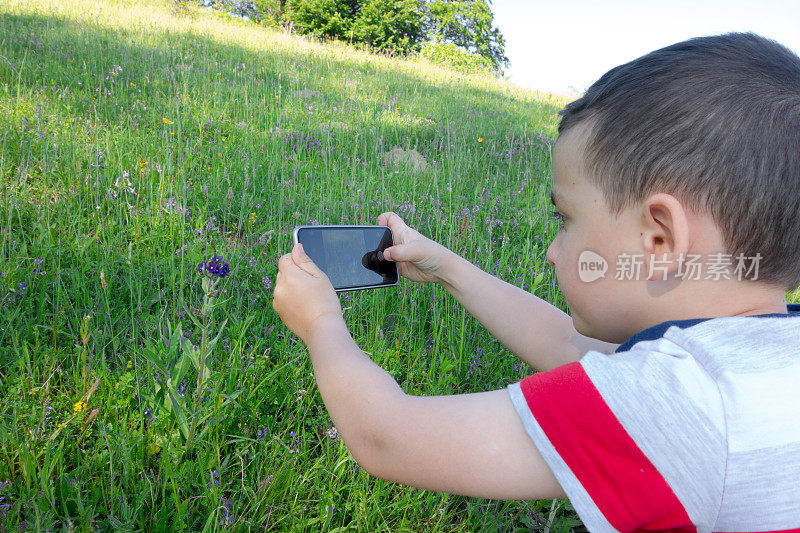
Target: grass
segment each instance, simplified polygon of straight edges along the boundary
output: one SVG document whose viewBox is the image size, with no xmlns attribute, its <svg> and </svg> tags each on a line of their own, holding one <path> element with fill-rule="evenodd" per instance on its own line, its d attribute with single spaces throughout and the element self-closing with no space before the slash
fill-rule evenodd
<svg viewBox="0 0 800 533">
<path fill-rule="evenodd" d="M 319 397 L 305 347 L 282 327 L 270 304 L 278 257 L 289 249 L 292 226 L 307 223 L 373 223 L 380 212 L 395 209 L 413 226 L 486 269 L 565 309 L 543 254 L 556 229 L 549 221 L 550 146 L 563 98 L 520 90 L 503 82 L 457 75 L 418 61 L 399 61 L 332 44 L 323 45 L 265 30 L 200 8 L 176 14 L 163 2 L 0 2 L 0 428 L 0 530 L 24 529 L 215 530 L 498 531 L 583 529 L 567 500 L 520 502 L 473 499 L 414 489 L 370 477 L 358 467 L 338 437 Z M 344 294 L 345 317 L 355 340 L 411 394 L 454 394 L 501 388 L 531 373 L 438 287 L 404 283 L 399 288 Z M 232 271 L 217 287 L 204 286 L 195 266 L 215 254 L 222 255 Z M 427 169 L 385 162 L 384 154 L 396 146 L 425 156 Z"/>
<path fill-rule="evenodd" d="M 205 529 L 454 531 L 536 529 L 567 531 L 580 525 L 567 500 L 526 502 L 480 500 L 414 489 L 372 478 L 360 469 L 337 436 L 318 394 L 305 347 L 282 327 L 270 304 L 278 257 L 289 249 L 291 227 L 303 223 L 373 223 L 380 211 L 397 210 L 412 225 L 486 269 L 564 307 L 543 254 L 555 228 L 548 222 L 546 197 L 559 97 L 519 90 L 503 82 L 457 75 L 418 61 L 399 61 L 332 44 L 323 45 L 265 30 L 200 8 L 176 14 L 163 2 L 0 2 L 0 383 L 0 529 L 154 530 Z M 530 373 L 439 288 L 405 283 L 400 288 L 344 295 L 345 318 L 357 342 L 411 394 L 451 394 L 500 388 Z M 195 266 L 216 253 L 232 266 L 214 298 Z M 383 155 L 394 147 L 416 150 L 426 158 L 427 170 L 387 163 Z"/>
</svg>

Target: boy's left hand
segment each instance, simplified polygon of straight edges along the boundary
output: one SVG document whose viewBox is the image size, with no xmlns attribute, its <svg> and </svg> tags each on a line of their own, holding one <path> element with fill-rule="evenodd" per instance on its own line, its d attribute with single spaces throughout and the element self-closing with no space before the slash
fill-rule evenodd
<svg viewBox="0 0 800 533">
<path fill-rule="evenodd" d="M 307 343 L 316 323 L 323 319 L 331 317 L 342 319 L 342 312 L 339 300 L 326 274 L 320 270 L 304 252 L 301 244 L 296 244 L 290 253 L 283 255 L 278 262 L 279 269 L 276 279 L 273 300 L 273 307 L 283 322 L 290 330 Z"/>
</svg>

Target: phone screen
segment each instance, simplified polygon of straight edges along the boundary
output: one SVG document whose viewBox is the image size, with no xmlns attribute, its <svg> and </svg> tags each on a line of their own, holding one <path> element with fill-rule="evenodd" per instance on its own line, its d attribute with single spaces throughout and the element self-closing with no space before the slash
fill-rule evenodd
<svg viewBox="0 0 800 533">
<path fill-rule="evenodd" d="M 382 252 L 393 244 L 391 229 L 383 226 L 302 226 L 294 229 L 295 242 L 301 242 L 306 253 L 329 278 L 335 290 L 341 291 L 397 285 L 398 280 L 396 264 L 383 258 Z"/>
</svg>

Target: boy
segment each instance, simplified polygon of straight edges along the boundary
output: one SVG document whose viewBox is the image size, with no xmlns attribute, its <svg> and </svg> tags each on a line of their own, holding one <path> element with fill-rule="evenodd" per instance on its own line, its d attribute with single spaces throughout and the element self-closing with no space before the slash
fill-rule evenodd
<svg viewBox="0 0 800 533">
<path fill-rule="evenodd" d="M 374 476 L 422 488 L 482 498 L 536 499 L 568 496 L 589 530 L 800 531 L 800 317 L 797 306 L 787 306 L 784 292 L 800 284 L 800 58 L 781 45 L 753 34 L 728 34 L 685 41 L 656 51 L 608 72 L 581 97 L 564 108 L 553 154 L 553 200 L 563 225 L 546 253 L 570 309 L 571 317 L 536 297 L 491 276 L 407 226 L 395 213 L 383 213 L 377 222 L 391 227 L 396 244 L 384 253 L 410 281 L 440 283 L 502 343 L 540 372 L 502 390 L 465 395 L 410 397 L 356 346 L 344 324 L 338 299 L 325 276 L 298 246 L 280 259 L 273 305 L 286 325 L 307 344 L 323 401 L 356 462 Z"/>
</svg>

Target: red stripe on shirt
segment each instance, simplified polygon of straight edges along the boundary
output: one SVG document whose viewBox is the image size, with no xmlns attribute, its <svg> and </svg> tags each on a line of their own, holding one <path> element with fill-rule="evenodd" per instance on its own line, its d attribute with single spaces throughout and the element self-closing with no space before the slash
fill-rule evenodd
<svg viewBox="0 0 800 533">
<path fill-rule="evenodd" d="M 521 390 L 533 415 L 551 443 L 611 525 L 621 531 L 668 529 L 672 531 L 695 532 L 695 528 L 682 505 L 662 476 L 638 447 L 609 408 L 579 362 L 575 362 L 525 378 L 520 382 Z"/>
</svg>

